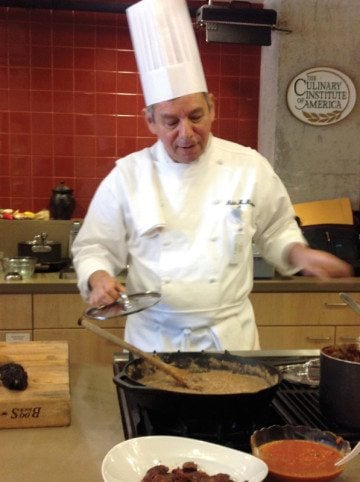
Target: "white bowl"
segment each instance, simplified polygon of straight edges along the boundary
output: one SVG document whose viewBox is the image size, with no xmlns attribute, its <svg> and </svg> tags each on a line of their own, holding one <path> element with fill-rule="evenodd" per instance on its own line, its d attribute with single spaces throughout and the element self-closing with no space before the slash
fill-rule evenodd
<svg viewBox="0 0 360 482">
<path fill-rule="evenodd" d="M 193 462 L 197 464 L 199 469 L 211 475 L 219 473 L 226 473 L 236 482 L 260 482 L 264 480 L 268 472 L 267 464 L 250 454 L 211 443 L 183 437 L 165 436 L 145 436 L 127 440 L 114 446 L 105 457 L 102 464 L 102 475 L 104 482 L 140 482 L 149 468 L 161 464 L 168 466 L 171 470 L 176 467 L 180 467 L 186 462 Z"/>
</svg>

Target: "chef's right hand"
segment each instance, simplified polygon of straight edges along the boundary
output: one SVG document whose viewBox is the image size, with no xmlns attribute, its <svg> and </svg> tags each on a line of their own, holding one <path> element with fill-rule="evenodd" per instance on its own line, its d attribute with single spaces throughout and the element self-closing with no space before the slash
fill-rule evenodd
<svg viewBox="0 0 360 482">
<path fill-rule="evenodd" d="M 99 306 L 108 304 L 112 303 L 118 299 L 121 292 L 125 292 L 125 287 L 115 278 L 110 275 L 105 271 L 100 270 L 94 272 L 89 278 L 88 283 L 90 288 L 90 292 L 88 302 L 92 306 Z"/>
</svg>

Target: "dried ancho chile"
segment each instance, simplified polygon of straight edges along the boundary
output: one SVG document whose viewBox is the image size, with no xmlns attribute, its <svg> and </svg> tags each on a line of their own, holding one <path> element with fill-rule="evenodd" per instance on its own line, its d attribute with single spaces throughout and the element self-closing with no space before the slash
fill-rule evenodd
<svg viewBox="0 0 360 482">
<path fill-rule="evenodd" d="M 25 390 L 28 385 L 28 377 L 27 373 L 21 365 L 16 363 L 7 363 L 7 364 L 0 366 L 0 379 L 3 385 L 7 388 L 11 390 Z"/>
</svg>

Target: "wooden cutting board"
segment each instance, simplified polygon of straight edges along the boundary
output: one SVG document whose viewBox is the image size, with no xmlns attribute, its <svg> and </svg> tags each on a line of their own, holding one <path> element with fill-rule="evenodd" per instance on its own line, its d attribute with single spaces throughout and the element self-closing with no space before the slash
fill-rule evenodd
<svg viewBox="0 0 360 482">
<path fill-rule="evenodd" d="M 11 390 L 0 384 L 0 428 L 17 428 L 63 426 L 69 425 L 71 417 L 70 402 L 68 342 L 64 341 L 31 341 L 22 343 L 12 343 L 0 342 L 0 365 L 11 362 L 22 364 L 28 375 L 28 387 L 23 391 Z"/>
</svg>

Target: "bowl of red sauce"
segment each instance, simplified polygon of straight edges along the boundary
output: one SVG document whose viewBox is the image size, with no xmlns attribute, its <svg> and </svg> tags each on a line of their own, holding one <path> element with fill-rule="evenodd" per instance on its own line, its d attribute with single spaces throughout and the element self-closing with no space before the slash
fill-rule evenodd
<svg viewBox="0 0 360 482">
<path fill-rule="evenodd" d="M 306 426 L 274 425 L 255 431 L 251 437 L 251 446 L 253 455 L 263 460 L 268 466 L 271 480 L 293 482 L 321 482 L 335 479 L 345 469 L 345 464 L 336 468 L 335 463 L 352 450 L 350 443 L 334 433 Z"/>
</svg>

